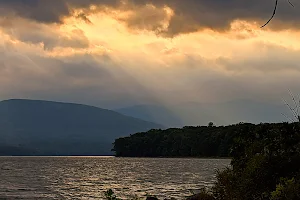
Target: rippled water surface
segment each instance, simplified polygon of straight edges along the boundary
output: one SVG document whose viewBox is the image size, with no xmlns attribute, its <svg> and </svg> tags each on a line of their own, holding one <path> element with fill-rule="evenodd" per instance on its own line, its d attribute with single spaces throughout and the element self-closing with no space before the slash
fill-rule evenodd
<svg viewBox="0 0 300 200">
<path fill-rule="evenodd" d="M 155 195 L 162 198 L 169 197 L 173 197 L 180 199 L 192 194 L 192 192 L 204 186 L 209 186 L 215 179 L 215 170 L 223 168 L 229 165 L 230 160 L 222 159 L 212 159 L 146 158 L 125 158 L 103 157 L 0 157 L 0 199 L 85 199 L 103 199 L 103 192 L 110 188 L 114 190 L 118 197 L 128 198 L 137 195 L 141 197 L 147 194 Z"/>
</svg>

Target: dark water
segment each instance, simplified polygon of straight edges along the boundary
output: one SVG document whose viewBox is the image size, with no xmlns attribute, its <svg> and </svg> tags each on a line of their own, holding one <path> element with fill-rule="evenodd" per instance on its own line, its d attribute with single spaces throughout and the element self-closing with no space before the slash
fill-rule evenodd
<svg viewBox="0 0 300 200">
<path fill-rule="evenodd" d="M 161 198 L 168 197 L 173 197 L 181 199 L 204 186 L 210 186 L 215 179 L 215 170 L 225 167 L 229 165 L 230 160 L 208 159 L 171 159 L 159 158 L 155 159 L 143 158 L 125 158 L 103 157 L 0 157 L 0 199 L 73 199 L 103 199 L 103 192 L 110 188 L 114 190 L 118 197 L 128 198 L 132 197 L 136 194 L 141 197 L 147 194 L 156 195 Z"/>
</svg>

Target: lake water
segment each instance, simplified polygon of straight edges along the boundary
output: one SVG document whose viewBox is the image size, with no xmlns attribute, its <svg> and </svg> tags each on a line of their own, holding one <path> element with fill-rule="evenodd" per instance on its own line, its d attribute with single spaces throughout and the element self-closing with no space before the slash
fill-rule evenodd
<svg viewBox="0 0 300 200">
<path fill-rule="evenodd" d="M 103 192 L 110 188 L 114 190 L 118 197 L 126 199 L 135 195 L 142 197 L 147 194 L 155 195 L 160 198 L 171 197 L 181 199 L 204 186 L 209 186 L 214 182 L 216 169 L 221 169 L 229 165 L 230 160 L 224 159 L 191 159 L 169 158 L 126 158 L 104 157 L 0 157 L 0 199 L 68 199 L 72 200 L 79 199 L 103 199 Z"/>
</svg>

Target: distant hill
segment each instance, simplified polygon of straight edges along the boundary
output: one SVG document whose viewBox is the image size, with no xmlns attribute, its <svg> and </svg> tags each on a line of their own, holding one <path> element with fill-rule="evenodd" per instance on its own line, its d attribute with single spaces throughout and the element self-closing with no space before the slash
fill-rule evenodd
<svg viewBox="0 0 300 200">
<path fill-rule="evenodd" d="M 148 121 L 158 123 L 170 128 L 175 127 L 206 125 L 211 121 L 219 125 L 227 125 L 242 122 L 256 123 L 265 122 L 271 123 L 272 122 L 277 122 L 288 121 L 282 114 L 283 113 L 289 116 L 290 112 L 284 104 L 280 105 L 269 103 L 259 102 L 248 100 L 237 100 L 235 101 L 216 103 L 202 103 L 186 102 L 174 105 L 169 105 L 167 108 L 162 105 L 140 105 L 118 109 L 116 111 L 128 116 L 136 117 Z"/>
<path fill-rule="evenodd" d="M 184 126 L 184 124 L 181 120 L 174 112 L 167 108 L 163 106 L 159 105 L 134 105 L 136 106 L 127 107 L 114 110 L 125 115 L 134 117 L 148 121 L 149 121 L 161 124 L 168 127 L 180 127 Z"/>
<path fill-rule="evenodd" d="M 13 99 L 15 100 L 6 100 L 0 102 L 0 155 L 6 155 L 13 154 L 21 155 L 25 154 L 34 155 L 111 155 L 112 142 L 117 138 L 127 136 L 134 133 L 149 130 L 155 128 L 163 128 L 162 126 L 155 123 L 144 121 L 136 118 L 125 116 L 114 111 L 99 108 L 91 106 L 77 104 L 35 100 Z"/>
</svg>

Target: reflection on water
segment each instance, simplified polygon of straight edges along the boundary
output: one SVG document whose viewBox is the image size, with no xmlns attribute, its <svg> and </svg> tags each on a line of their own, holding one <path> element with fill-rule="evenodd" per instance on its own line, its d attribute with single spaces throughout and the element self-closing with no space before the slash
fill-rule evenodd
<svg viewBox="0 0 300 200">
<path fill-rule="evenodd" d="M 118 197 L 128 198 L 135 195 L 142 196 L 149 194 L 164 198 L 165 197 L 173 197 L 181 199 L 188 195 L 191 195 L 193 190 L 197 190 L 204 186 L 209 186 L 215 179 L 215 170 L 229 166 L 230 160 L 209 159 L 149 158 L 125 158 L 103 157 L 0 157 L 0 199 L 85 199 L 103 199 L 103 192 L 110 188 L 114 190 Z"/>
</svg>

